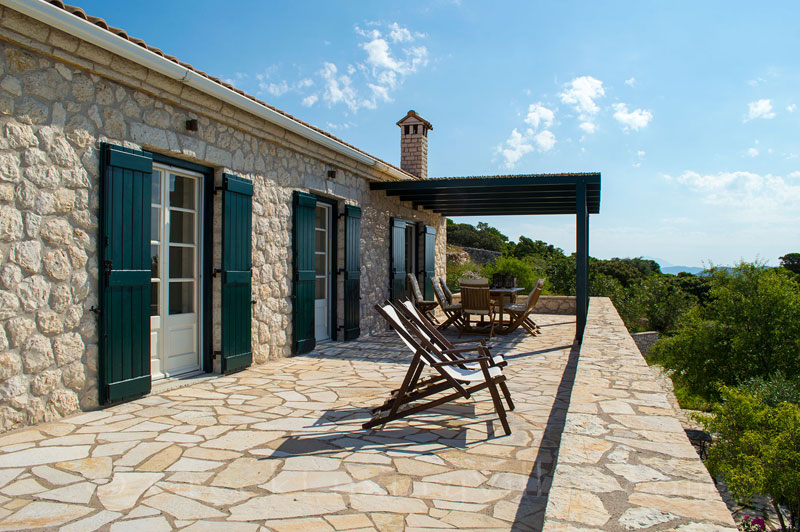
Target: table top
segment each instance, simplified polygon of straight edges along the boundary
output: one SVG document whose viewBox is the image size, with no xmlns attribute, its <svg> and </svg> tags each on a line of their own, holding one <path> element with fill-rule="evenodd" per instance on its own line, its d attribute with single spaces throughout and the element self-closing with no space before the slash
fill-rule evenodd
<svg viewBox="0 0 800 532">
<path fill-rule="evenodd" d="M 490 288 L 490 293 L 495 295 L 506 294 L 513 294 L 525 289 L 522 287 L 516 287 L 514 288 Z"/>
</svg>

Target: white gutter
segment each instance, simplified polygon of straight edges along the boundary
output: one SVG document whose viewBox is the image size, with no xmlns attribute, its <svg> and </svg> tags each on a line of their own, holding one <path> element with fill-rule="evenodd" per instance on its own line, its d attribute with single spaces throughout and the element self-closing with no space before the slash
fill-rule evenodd
<svg viewBox="0 0 800 532">
<path fill-rule="evenodd" d="M 94 24 L 71 14 L 43 0 L 0 0 L 0 4 L 12 9 L 108 51 L 187 85 L 276 125 L 365 165 L 373 167 L 398 179 L 407 180 L 411 179 L 408 175 L 294 120 L 210 80 L 155 53 Z"/>
</svg>

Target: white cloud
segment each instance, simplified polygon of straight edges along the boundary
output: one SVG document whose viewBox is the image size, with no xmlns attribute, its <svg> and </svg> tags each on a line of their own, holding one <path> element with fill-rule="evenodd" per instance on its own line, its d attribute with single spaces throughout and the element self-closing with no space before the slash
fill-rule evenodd
<svg viewBox="0 0 800 532">
<path fill-rule="evenodd" d="M 787 106 L 786 109 L 789 113 L 792 113 L 796 111 L 797 109 L 797 105 L 795 104 L 791 104 Z"/>
<path fill-rule="evenodd" d="M 748 103 L 748 112 L 747 117 L 743 120 L 746 122 L 757 118 L 772 119 L 777 115 L 773 111 L 772 105 L 770 99 L 763 99 Z"/>
<path fill-rule="evenodd" d="M 800 178 L 800 171 L 794 171 L 790 173 L 789 173 L 787 177 L 790 178 Z"/>
<path fill-rule="evenodd" d="M 720 172 L 716 174 L 702 174 L 692 171 L 687 171 L 677 177 L 666 176 L 667 180 L 683 185 L 699 195 L 705 203 L 730 208 L 731 216 L 752 222 L 775 223 L 784 224 L 790 221 L 800 220 L 796 205 L 800 204 L 800 183 L 789 183 L 780 176 L 764 175 L 746 171 Z M 789 173 L 790 179 L 794 175 Z"/>
<path fill-rule="evenodd" d="M 310 107 L 312 106 L 318 101 L 319 97 L 317 94 L 312 94 L 302 99 L 302 105 L 307 106 L 305 107 Z"/>
<path fill-rule="evenodd" d="M 641 159 L 643 159 L 646 154 L 646 152 L 642 150 L 638 150 L 637 152 L 637 156 Z"/>
<path fill-rule="evenodd" d="M 554 118 L 554 111 L 544 106 L 540 102 L 538 103 L 530 104 L 525 121 L 535 129 L 538 129 L 541 124 L 545 129 L 552 125 Z"/>
<path fill-rule="evenodd" d="M 652 113 L 648 110 L 640 109 L 629 111 L 626 104 L 622 103 L 615 103 L 613 107 L 615 111 L 613 117 L 622 124 L 625 130 L 631 129 L 637 131 L 647 126 L 653 117 Z"/>
<path fill-rule="evenodd" d="M 625 84 L 631 87 L 633 87 L 636 85 L 636 81 L 635 77 L 632 77 L 624 81 Z"/>
<path fill-rule="evenodd" d="M 752 147 L 747 150 L 747 155 L 750 157 L 755 157 L 759 155 L 759 151 L 757 148 L 753 147 Z"/>
<path fill-rule="evenodd" d="M 505 159 L 505 166 L 512 169 L 522 157 L 528 153 L 534 150 L 529 139 L 515 128 L 512 131 L 510 137 L 506 140 L 504 148 L 502 145 L 497 148 L 497 152 Z"/>
<path fill-rule="evenodd" d="M 393 101 L 392 95 L 403 83 L 407 77 L 420 71 L 428 65 L 429 51 L 420 41 L 427 36 L 396 23 L 384 24 L 369 21 L 364 28 L 354 27 L 356 53 L 361 58 L 353 63 L 337 63 L 333 61 L 323 61 L 318 71 L 312 76 L 299 76 L 296 82 L 290 78 L 276 81 L 277 73 L 283 69 L 281 64 L 272 65 L 254 77 L 257 84 L 257 93 L 265 93 L 277 98 L 292 93 L 297 95 L 303 105 L 309 108 L 321 101 L 329 106 L 344 105 L 353 112 L 363 108 L 374 109 L 378 104 Z M 237 79 L 245 79 L 245 74 L 236 73 Z"/>
<path fill-rule="evenodd" d="M 555 146 L 556 142 L 556 137 L 552 132 L 548 130 L 544 130 L 536 134 L 533 138 L 536 144 L 540 151 L 545 152 L 551 150 Z"/>
<path fill-rule="evenodd" d="M 595 101 L 605 95 L 605 90 L 603 86 L 603 82 L 590 76 L 583 76 L 574 79 L 566 85 L 565 90 L 558 94 L 562 102 L 573 106 L 575 110 L 579 113 L 579 119 L 583 122 L 580 126 L 586 133 L 593 133 L 595 129 L 593 122 L 593 118 L 599 112 L 599 107 Z"/>
<path fill-rule="evenodd" d="M 596 114 L 600 110 L 594 100 L 605 95 L 602 81 L 596 79 L 590 76 L 583 76 L 574 79 L 566 85 L 568 88 L 559 94 L 561 101 L 574 106 L 577 111 L 583 114 L 592 115 Z"/>
<path fill-rule="evenodd" d="M 554 133 L 548 130 L 544 130 L 537 133 L 534 129 L 529 128 L 523 132 L 521 132 L 514 128 L 509 137 L 505 142 L 496 148 L 496 154 L 503 156 L 505 167 L 510 169 L 514 167 L 523 156 L 535 150 L 541 152 L 546 152 L 552 150 L 557 142 Z"/>
<path fill-rule="evenodd" d="M 278 97 L 284 94 L 289 91 L 289 87 L 287 82 L 284 80 L 279 83 L 270 83 L 265 85 L 266 90 L 272 95 Z"/>
</svg>

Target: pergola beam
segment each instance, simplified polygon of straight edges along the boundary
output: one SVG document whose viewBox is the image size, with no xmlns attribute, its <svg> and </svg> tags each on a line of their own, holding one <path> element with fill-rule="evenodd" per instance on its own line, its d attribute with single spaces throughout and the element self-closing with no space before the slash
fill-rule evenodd
<svg viewBox="0 0 800 532">
<path fill-rule="evenodd" d="M 422 208 L 445 216 L 550 215 L 576 215 L 576 338 L 582 341 L 588 308 L 589 215 L 599 213 L 601 190 L 601 177 L 599 173 L 557 174 L 450 178 L 380 182 L 370 182 L 370 189 L 383 191 L 388 195 L 411 203 L 414 208 Z"/>
</svg>

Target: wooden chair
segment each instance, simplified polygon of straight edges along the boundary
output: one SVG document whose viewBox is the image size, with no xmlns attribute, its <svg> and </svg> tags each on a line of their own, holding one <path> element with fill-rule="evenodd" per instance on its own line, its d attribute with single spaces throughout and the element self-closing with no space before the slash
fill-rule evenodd
<svg viewBox="0 0 800 532">
<path fill-rule="evenodd" d="M 540 334 L 539 326 L 530 318 L 530 316 L 543 289 L 545 280 L 539 278 L 534 288 L 523 303 L 512 304 L 504 306 L 504 311 L 508 313 L 510 317 L 510 324 L 502 330 L 502 334 L 507 334 L 521 326 L 532 335 Z"/>
<path fill-rule="evenodd" d="M 451 305 L 456 303 L 455 299 L 458 298 L 460 301 L 460 292 L 453 293 L 447 285 L 443 278 L 439 278 L 438 280 L 440 284 L 447 301 Z"/>
<path fill-rule="evenodd" d="M 473 339 L 453 341 L 445 337 L 416 307 L 410 300 L 403 300 L 400 305 L 396 307 L 405 317 L 409 319 L 433 346 L 443 351 L 453 351 L 458 349 L 457 345 L 478 344 L 485 348 L 489 353 L 492 347 L 487 344 L 485 339 Z M 491 355 L 491 364 L 501 367 L 507 366 L 507 362 L 502 355 Z"/>
<path fill-rule="evenodd" d="M 514 406 L 505 383 L 506 379 L 500 367 L 490 365 L 490 358 L 485 347 L 480 346 L 458 349 L 458 353 L 448 350 L 440 351 L 406 318 L 395 309 L 387 300 L 383 305 L 375 305 L 376 309 L 385 319 L 413 354 L 408 370 L 400 388 L 394 391 L 382 406 L 372 409 L 373 417 L 361 427 L 368 429 L 451 402 L 461 397 L 469 399 L 473 393 L 488 388 L 496 411 L 506 435 L 511 433 L 505 410 L 498 391 L 498 386 L 503 390 L 509 409 L 513 410 Z M 470 351 L 477 351 L 477 355 L 470 358 L 447 359 L 445 355 L 458 355 Z M 431 378 L 420 379 L 426 367 L 435 372 Z M 434 399 L 427 398 L 442 392 L 451 392 L 444 396 Z M 477 364 L 479 369 L 465 369 L 464 364 Z"/>
<path fill-rule="evenodd" d="M 420 289 L 418 282 L 415 276 L 410 273 L 407 273 L 407 279 L 411 287 L 415 304 L 431 321 L 438 322 L 433 313 L 433 311 L 438 305 L 437 301 L 425 300 Z"/>
<path fill-rule="evenodd" d="M 468 332 L 477 332 L 472 329 L 471 316 L 475 315 L 480 317 L 482 325 L 485 317 L 489 317 L 489 338 L 493 337 L 496 314 L 494 306 L 491 301 L 490 292 L 488 283 L 484 286 L 471 286 L 462 284 L 461 288 L 462 300 L 462 311 Z"/>
<path fill-rule="evenodd" d="M 489 287 L 489 283 L 488 279 L 484 278 L 474 278 L 464 277 L 459 279 L 459 283 L 462 288 L 467 287 Z"/>
<path fill-rule="evenodd" d="M 463 323 L 464 323 L 461 304 L 449 304 L 440 284 L 433 283 L 434 294 L 439 304 L 447 319 L 443 323 L 438 326 L 439 331 L 444 330 L 451 325 L 455 325 L 460 330 L 464 327 Z"/>
</svg>

